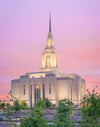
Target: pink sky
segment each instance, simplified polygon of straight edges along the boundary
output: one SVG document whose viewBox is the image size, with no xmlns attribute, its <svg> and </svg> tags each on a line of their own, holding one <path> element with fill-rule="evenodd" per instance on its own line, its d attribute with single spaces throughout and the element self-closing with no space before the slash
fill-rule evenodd
<svg viewBox="0 0 100 127">
<path fill-rule="evenodd" d="M 51 12 L 52 18 L 52 31 L 54 39 L 55 47 L 59 56 L 59 62 L 60 68 L 63 72 L 68 73 L 76 73 L 86 79 L 87 88 L 93 89 L 97 84 L 98 88 L 97 89 L 100 93 L 100 0 L 42 0 L 9 0 L 11 1 L 5 0 L 0 0 L 0 100 L 4 99 L 11 88 L 11 80 L 15 78 L 19 78 L 19 76 L 28 72 L 32 72 L 37 71 L 41 66 L 41 57 L 44 47 L 45 49 L 48 30 L 48 24 L 49 12 Z"/>
</svg>

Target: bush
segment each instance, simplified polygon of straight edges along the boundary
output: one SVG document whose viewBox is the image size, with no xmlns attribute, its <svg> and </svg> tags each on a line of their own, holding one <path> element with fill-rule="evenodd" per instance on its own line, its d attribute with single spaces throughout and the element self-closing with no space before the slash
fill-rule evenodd
<svg viewBox="0 0 100 127">
<path fill-rule="evenodd" d="M 8 103 L 6 103 L 6 108 L 9 108 L 10 106 L 10 104 Z"/>
<path fill-rule="evenodd" d="M 21 106 L 20 105 L 19 100 L 15 100 L 14 103 L 13 107 L 12 105 L 14 111 L 20 111 L 21 110 Z"/>
<path fill-rule="evenodd" d="M 19 110 L 20 112 L 21 108 L 19 100 L 15 100 L 13 106 L 12 105 L 12 110 L 14 111 L 16 118 L 17 121 L 17 114 Z"/>
<path fill-rule="evenodd" d="M 34 110 L 33 106 L 32 108 L 27 108 L 32 111 Z"/>
<path fill-rule="evenodd" d="M 9 116 L 13 113 L 11 105 L 8 103 L 6 105 L 7 113 L 8 117 Z"/>
<path fill-rule="evenodd" d="M 51 124 L 48 124 L 48 127 L 55 127 Z"/>
<path fill-rule="evenodd" d="M 19 127 L 47 127 L 47 121 L 42 117 L 44 116 L 42 107 L 36 107 L 32 113 L 31 112 L 29 116 L 22 119 L 21 122 L 21 126 Z"/>
<path fill-rule="evenodd" d="M 44 102 L 42 98 L 41 97 L 37 103 L 36 102 L 36 107 L 42 107 L 44 110 L 45 106 Z"/>
<path fill-rule="evenodd" d="M 40 98 L 36 105 L 38 108 L 38 106 L 44 108 L 42 109 L 47 108 L 51 107 L 51 103 L 47 98 L 43 99 Z"/>
<path fill-rule="evenodd" d="M 56 104 L 52 104 L 52 108 L 55 109 L 56 109 Z"/>
<path fill-rule="evenodd" d="M 70 115 L 72 112 L 72 107 L 73 103 L 70 101 L 66 99 L 59 101 L 59 104 L 57 110 L 57 115 L 55 115 L 54 122 L 54 123 L 53 127 L 75 127 L 75 125 L 73 125 L 73 121 L 70 119 Z"/>
<path fill-rule="evenodd" d="M 4 109 L 5 107 L 5 103 L 1 103 L 0 105 L 1 109 Z"/>
<path fill-rule="evenodd" d="M 23 100 L 21 100 L 20 105 L 22 110 L 27 110 L 28 108 L 27 103 Z"/>
<path fill-rule="evenodd" d="M 91 94 L 87 89 L 87 95 L 84 97 L 83 106 L 81 109 L 83 121 L 81 122 L 83 122 L 82 127 L 88 126 L 87 127 L 89 126 L 90 127 L 90 126 L 93 127 L 97 126 L 98 127 L 100 126 L 100 119 L 97 118 L 100 118 L 100 94 L 96 93 L 94 88 Z"/>
<path fill-rule="evenodd" d="M 45 99 L 43 99 L 45 106 L 45 108 L 47 108 L 51 107 L 52 104 L 51 103 L 46 97 Z"/>
</svg>

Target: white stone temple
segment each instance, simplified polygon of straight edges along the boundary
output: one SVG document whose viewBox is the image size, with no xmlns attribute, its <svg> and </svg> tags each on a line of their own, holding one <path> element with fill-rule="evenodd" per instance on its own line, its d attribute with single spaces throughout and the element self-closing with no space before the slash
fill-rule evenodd
<svg viewBox="0 0 100 127">
<path fill-rule="evenodd" d="M 26 73 L 25 75 L 21 75 L 19 79 L 15 79 L 11 81 L 11 87 L 12 95 L 20 100 L 25 100 L 27 103 L 29 107 L 34 107 L 37 102 L 39 99 L 40 98 L 48 98 L 52 103 L 57 105 L 59 100 L 66 98 L 73 101 L 74 103 L 75 104 L 80 105 L 81 102 L 86 92 L 86 85 L 85 80 L 80 77 L 79 75 L 75 74 L 64 74 L 59 68 L 59 60 L 58 55 L 55 48 L 54 47 L 54 43 L 52 34 L 51 29 L 51 14 L 49 14 L 49 30 L 47 40 L 47 44 L 43 52 L 42 57 L 42 66 L 39 70 L 38 72 Z"/>
</svg>

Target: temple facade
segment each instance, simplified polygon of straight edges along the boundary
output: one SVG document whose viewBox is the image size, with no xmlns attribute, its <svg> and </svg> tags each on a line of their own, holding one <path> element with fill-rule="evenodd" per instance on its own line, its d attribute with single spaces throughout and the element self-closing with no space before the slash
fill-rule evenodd
<svg viewBox="0 0 100 127">
<path fill-rule="evenodd" d="M 48 98 L 52 103 L 57 105 L 59 100 L 66 98 L 73 101 L 74 104 L 80 105 L 80 104 L 83 99 L 84 94 L 85 96 L 86 90 L 86 85 L 85 80 L 80 77 L 79 75 L 75 74 L 64 74 L 59 68 L 59 60 L 58 55 L 55 48 L 54 47 L 54 42 L 51 30 L 51 14 L 49 14 L 49 30 L 47 39 L 47 43 L 42 55 L 42 67 L 37 71 L 39 72 L 26 73 L 25 75 L 21 75 L 19 79 L 15 79 L 11 81 L 11 87 L 12 95 L 20 100 L 25 100 L 29 107 L 34 107 L 39 99 L 40 98 Z"/>
</svg>

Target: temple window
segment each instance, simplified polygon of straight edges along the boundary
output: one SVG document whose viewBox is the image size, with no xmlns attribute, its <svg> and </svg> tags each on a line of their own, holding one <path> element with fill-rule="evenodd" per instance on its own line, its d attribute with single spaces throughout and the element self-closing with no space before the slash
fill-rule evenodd
<svg viewBox="0 0 100 127">
<path fill-rule="evenodd" d="M 51 94 L 51 83 L 49 83 L 49 94 Z"/>
<path fill-rule="evenodd" d="M 46 56 L 46 67 L 50 67 L 50 56 Z"/>
<path fill-rule="evenodd" d="M 45 84 L 43 84 L 43 98 L 45 98 Z"/>
<path fill-rule="evenodd" d="M 25 94 L 25 83 L 24 85 L 24 96 Z"/>
<path fill-rule="evenodd" d="M 35 92 L 34 90 L 35 94 L 35 105 L 37 103 L 40 98 L 40 84 L 35 84 Z"/>
</svg>

